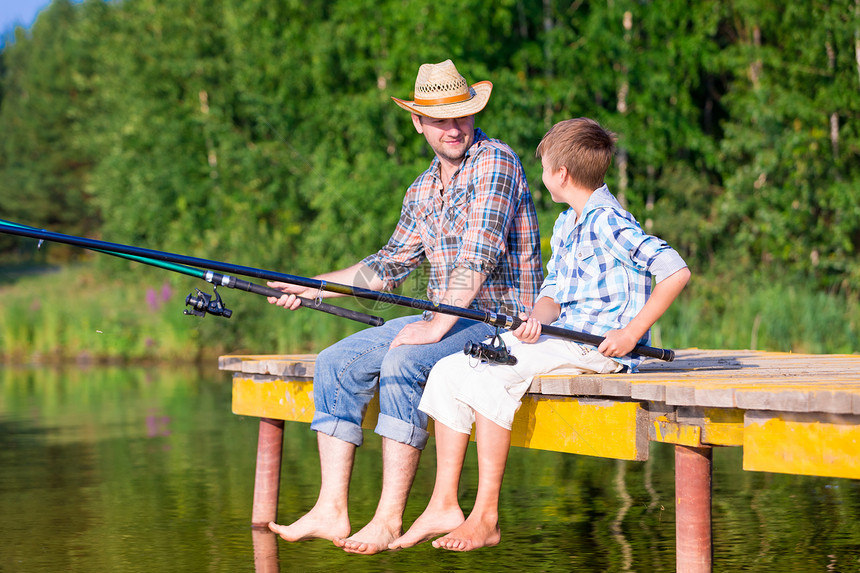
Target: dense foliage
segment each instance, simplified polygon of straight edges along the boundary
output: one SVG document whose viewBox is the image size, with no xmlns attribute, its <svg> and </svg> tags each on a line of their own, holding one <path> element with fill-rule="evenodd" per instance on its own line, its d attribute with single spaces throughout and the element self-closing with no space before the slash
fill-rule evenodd
<svg viewBox="0 0 860 573">
<path fill-rule="evenodd" d="M 396 0 L 126 0 L 118 2 L 55 0 L 30 30 L 18 29 L 2 51 L 0 105 L 0 217 L 55 230 L 299 273 L 313 273 L 350 263 L 381 245 L 396 219 L 403 189 L 427 163 L 430 151 L 390 96 L 409 96 L 418 64 L 452 58 L 470 82 L 490 78 L 496 89 L 477 125 L 510 143 L 523 157 L 547 230 L 559 208 L 541 190 L 535 145 L 554 121 L 590 115 L 620 134 L 620 151 L 609 178 L 611 188 L 650 231 L 664 237 L 685 256 L 699 277 L 711 271 L 767 276 L 780 270 L 803 274 L 821 288 L 856 293 L 860 286 L 860 67 L 860 0 L 782 4 L 766 0 L 573 3 L 554 0 L 441 0 L 431 3 Z M 0 255 L 20 259 L 20 241 L 0 236 Z"/>
</svg>

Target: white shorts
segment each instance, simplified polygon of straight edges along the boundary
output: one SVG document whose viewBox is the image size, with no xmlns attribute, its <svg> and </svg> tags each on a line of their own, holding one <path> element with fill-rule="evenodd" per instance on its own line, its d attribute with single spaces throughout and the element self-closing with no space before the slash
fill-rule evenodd
<svg viewBox="0 0 860 573">
<path fill-rule="evenodd" d="M 511 354 L 517 358 L 517 365 L 481 364 L 477 359 L 462 353 L 448 356 L 436 363 L 429 375 L 419 408 L 437 421 L 460 433 L 470 433 L 477 412 L 500 426 L 510 430 L 522 397 L 530 386 L 534 376 L 545 374 L 613 373 L 621 370 L 623 365 L 599 353 L 594 347 L 559 338 L 542 335 L 537 342 L 531 344 L 519 342 L 509 331 L 501 335 Z"/>
</svg>

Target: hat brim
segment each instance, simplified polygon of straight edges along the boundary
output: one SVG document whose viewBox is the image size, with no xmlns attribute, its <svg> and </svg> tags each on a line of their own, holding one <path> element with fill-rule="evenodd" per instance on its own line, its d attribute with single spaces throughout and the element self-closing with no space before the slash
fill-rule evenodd
<svg viewBox="0 0 860 573">
<path fill-rule="evenodd" d="M 481 111 L 487 104 L 494 85 L 488 81 L 481 81 L 470 86 L 470 98 L 461 102 L 433 105 L 419 105 L 412 101 L 403 100 L 393 97 L 394 102 L 403 109 L 422 116 L 438 119 L 443 119 L 463 117 L 473 115 Z"/>
</svg>

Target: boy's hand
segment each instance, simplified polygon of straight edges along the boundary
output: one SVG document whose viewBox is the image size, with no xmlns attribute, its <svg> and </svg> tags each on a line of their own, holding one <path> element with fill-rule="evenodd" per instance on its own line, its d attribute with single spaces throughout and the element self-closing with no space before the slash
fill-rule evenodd
<svg viewBox="0 0 860 573">
<path fill-rule="evenodd" d="M 541 324 L 536 317 L 528 317 L 524 314 L 520 314 L 520 318 L 525 321 L 511 333 L 519 340 L 526 343 L 533 343 L 537 341 L 541 333 Z"/>
<path fill-rule="evenodd" d="M 638 339 L 629 334 L 623 329 L 609 331 L 604 335 L 605 339 L 598 347 L 598 351 L 605 356 L 610 357 L 621 357 L 630 353 L 638 342 Z"/>
</svg>

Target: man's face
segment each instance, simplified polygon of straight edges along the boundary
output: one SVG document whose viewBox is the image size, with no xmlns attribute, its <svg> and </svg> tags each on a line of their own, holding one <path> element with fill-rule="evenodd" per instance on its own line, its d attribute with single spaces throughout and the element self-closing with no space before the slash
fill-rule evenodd
<svg viewBox="0 0 860 573">
<path fill-rule="evenodd" d="M 439 119 L 420 116 L 413 114 L 412 119 L 417 131 L 425 136 L 428 143 L 440 159 L 459 164 L 465 156 L 466 152 L 474 141 L 474 115 L 459 118 Z"/>
</svg>

